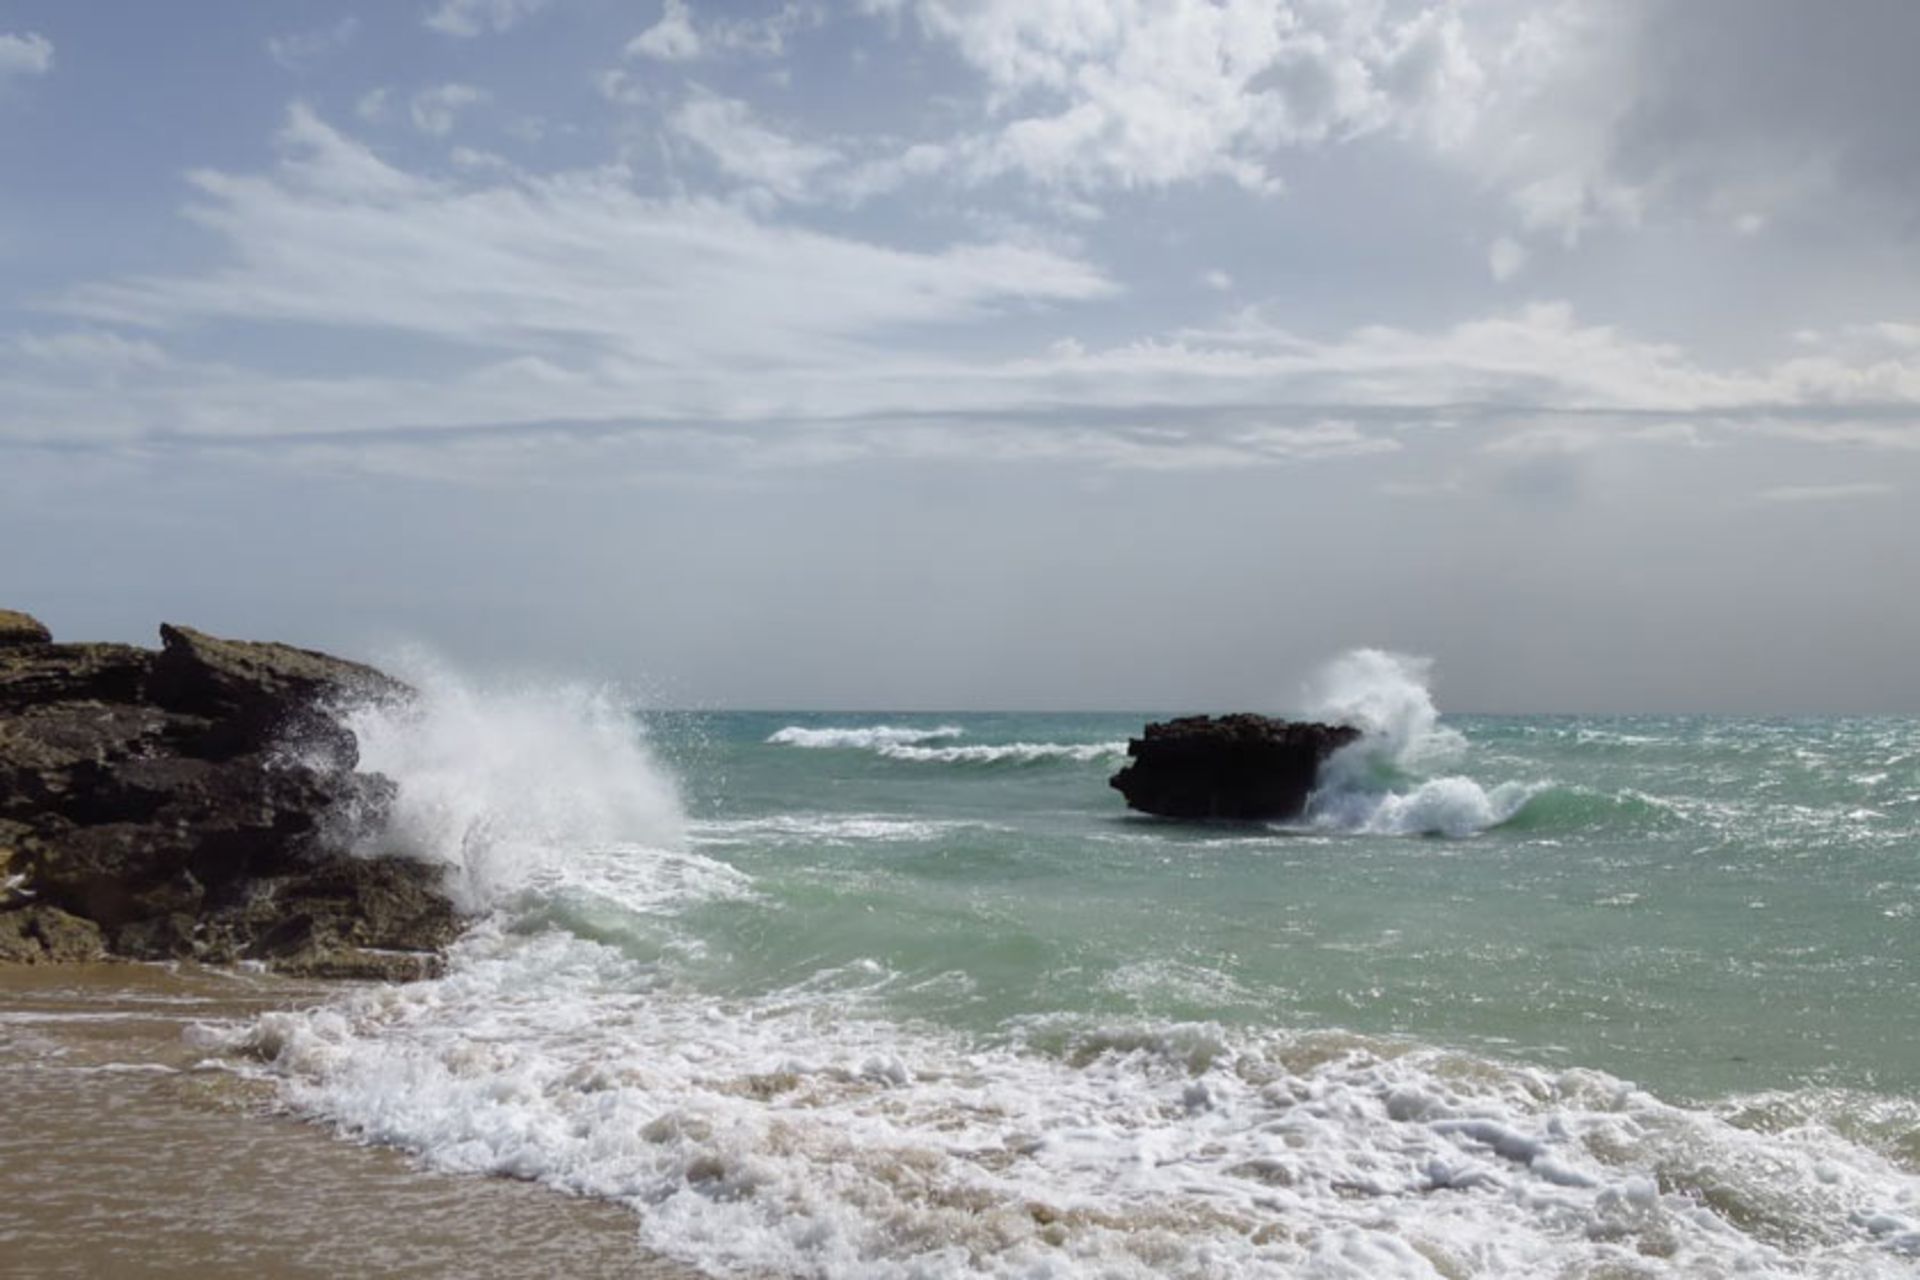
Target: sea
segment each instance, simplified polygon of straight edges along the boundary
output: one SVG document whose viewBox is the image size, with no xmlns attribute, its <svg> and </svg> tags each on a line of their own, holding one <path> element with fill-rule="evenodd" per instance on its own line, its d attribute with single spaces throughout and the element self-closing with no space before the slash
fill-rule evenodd
<svg viewBox="0 0 1920 1280">
<path fill-rule="evenodd" d="M 1162 714 L 652 711 L 614 689 L 466 680 L 429 663 L 407 670 L 419 702 L 350 709 L 364 763 L 401 786 L 379 844 L 440 862 L 476 924 L 435 981 L 340 988 L 310 1003 L 187 1026 L 195 1055 L 271 1089 L 283 1108 L 342 1135 L 398 1151 L 431 1174 L 511 1179 L 630 1212 L 633 1251 L 718 1277 L 1301 1277 L 1382 1280 L 1920 1276 L 1920 721 L 1898 718 L 1791 719 L 1443 714 L 1424 661 L 1366 649 L 1344 655 L 1268 709 L 1358 724 L 1366 736 L 1329 762 L 1305 814 L 1283 823 L 1190 823 L 1132 814 L 1107 782 L 1145 722 Z"/>
</svg>

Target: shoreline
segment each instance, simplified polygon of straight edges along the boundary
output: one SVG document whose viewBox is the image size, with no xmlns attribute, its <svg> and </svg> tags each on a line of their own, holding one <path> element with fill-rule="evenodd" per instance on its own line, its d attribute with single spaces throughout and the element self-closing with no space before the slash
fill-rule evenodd
<svg viewBox="0 0 1920 1280">
<path fill-rule="evenodd" d="M 632 1209 L 568 1195 L 534 1183 L 428 1171 L 398 1150 L 353 1141 L 277 1108 L 272 1086 L 214 1065 L 182 1034 L 194 1023 L 240 1022 L 271 1010 L 318 1004 L 337 986 L 258 973 L 159 964 L 107 963 L 0 967 L 0 1079 L 9 1118 L 0 1128 L 0 1249 L 19 1273 L 41 1276 L 317 1277 L 371 1272 L 390 1277 L 516 1277 L 536 1274 L 693 1280 L 702 1273 L 643 1253 Z"/>
</svg>

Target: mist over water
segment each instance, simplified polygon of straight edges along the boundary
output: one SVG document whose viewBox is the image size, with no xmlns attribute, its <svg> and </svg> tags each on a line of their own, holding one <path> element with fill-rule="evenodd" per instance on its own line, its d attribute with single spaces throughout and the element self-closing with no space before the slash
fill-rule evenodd
<svg viewBox="0 0 1920 1280">
<path fill-rule="evenodd" d="M 1332 762 L 1300 825 L 1174 824 L 1127 814 L 1105 784 L 1138 718 L 1098 715 L 648 717 L 591 689 L 476 686 L 428 663 L 406 672 L 422 699 L 354 713 L 365 764 L 400 783 L 389 843 L 446 865 L 482 919 L 440 981 L 356 992 L 321 1010 L 266 1017 L 225 1044 L 278 1080 L 295 1107 L 449 1169 L 509 1174 L 634 1205 L 643 1244 L 713 1271 L 846 1276 L 1322 1276 L 1327 1277 L 1900 1276 L 1920 1265 L 1920 1030 L 1910 932 L 1920 901 L 1920 727 L 1911 722 L 1442 718 L 1420 660 L 1369 649 L 1342 656 L 1313 679 L 1302 709 L 1367 731 Z"/>
</svg>

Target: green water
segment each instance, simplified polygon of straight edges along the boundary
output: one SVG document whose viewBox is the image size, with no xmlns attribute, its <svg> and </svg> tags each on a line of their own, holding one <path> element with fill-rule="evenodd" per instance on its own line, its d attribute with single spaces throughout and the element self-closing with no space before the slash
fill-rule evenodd
<svg viewBox="0 0 1920 1280">
<path fill-rule="evenodd" d="M 277 1075 L 290 1106 L 445 1169 L 510 1175 L 632 1205 L 643 1244 L 709 1273 L 915 1280 L 1433 1280 L 1910 1277 L 1920 1256 L 1920 1013 L 1915 1004 L 1920 725 L 1908 720 L 1438 719 L 1415 660 L 1361 650 L 1331 665 L 1319 714 L 1349 714 L 1370 732 L 1326 765 L 1306 819 L 1292 826 L 1175 824 L 1129 815 L 1106 783 L 1145 716 L 749 714 L 646 716 L 643 751 L 626 707 L 588 698 L 428 686 L 420 707 L 375 707 L 355 721 L 364 763 L 397 781 L 389 834 L 490 906 L 435 981 L 355 992 L 315 1009 L 261 1019 L 232 1044 Z"/>
<path fill-rule="evenodd" d="M 1129 814 L 1105 781 L 1119 762 L 1113 754 L 995 759 L 995 745 L 1096 746 L 1139 732 L 1142 715 L 725 714 L 652 718 L 654 748 L 684 789 L 696 849 L 751 876 L 753 895 L 696 906 L 673 926 L 704 949 L 691 977 L 716 996 L 752 996 L 879 971 L 888 976 L 872 998 L 887 1016 L 992 1036 L 1028 1016 L 1059 1012 L 1392 1034 L 1543 1065 L 1599 1067 L 1677 1100 L 1823 1086 L 1920 1096 L 1920 723 L 1907 719 L 1449 718 L 1467 744 L 1446 760 L 1408 766 L 1393 784 L 1404 795 L 1441 776 L 1472 779 L 1466 798 L 1509 782 L 1538 789 L 1511 815 L 1462 838 L 1335 829 L 1175 824 Z M 788 726 L 959 731 L 914 742 L 807 747 L 768 741 Z M 655 944 L 617 920 L 603 925 L 639 952 Z"/>
</svg>

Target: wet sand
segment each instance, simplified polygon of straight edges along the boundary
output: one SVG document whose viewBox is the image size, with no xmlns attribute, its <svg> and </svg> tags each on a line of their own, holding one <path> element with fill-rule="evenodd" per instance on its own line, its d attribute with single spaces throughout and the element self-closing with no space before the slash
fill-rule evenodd
<svg viewBox="0 0 1920 1280">
<path fill-rule="evenodd" d="M 182 1036 L 193 1023 L 237 1020 L 323 998 L 328 988 L 261 975 L 138 965 L 0 968 L 0 1274 L 24 1276 L 231 1277 L 542 1277 L 552 1275 L 683 1280 L 696 1274 L 641 1253 L 633 1214 L 620 1206 L 568 1197 L 528 1183 L 422 1172 L 400 1153 L 356 1144 L 275 1111 L 270 1087 L 203 1064 L 209 1055 Z"/>
</svg>

